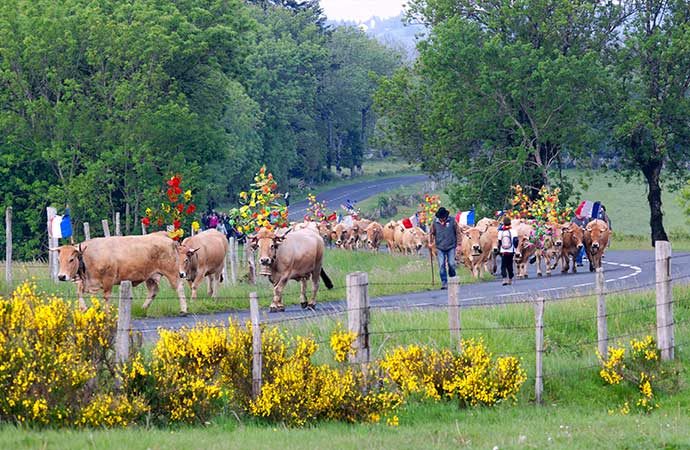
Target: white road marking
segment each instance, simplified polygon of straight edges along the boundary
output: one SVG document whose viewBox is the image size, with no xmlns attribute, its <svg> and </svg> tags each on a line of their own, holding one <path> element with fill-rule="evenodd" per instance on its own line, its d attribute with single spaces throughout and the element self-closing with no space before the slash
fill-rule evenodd
<svg viewBox="0 0 690 450">
<path fill-rule="evenodd" d="M 515 292 L 498 295 L 497 297 L 501 297 L 510 296 L 514 295 L 527 294 L 527 292 L 519 291 L 520 292 Z"/>
</svg>

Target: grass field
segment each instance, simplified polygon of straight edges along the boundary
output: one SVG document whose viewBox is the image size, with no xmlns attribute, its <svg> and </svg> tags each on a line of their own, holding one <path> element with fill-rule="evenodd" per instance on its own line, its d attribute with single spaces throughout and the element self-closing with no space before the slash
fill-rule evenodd
<svg viewBox="0 0 690 450">
<path fill-rule="evenodd" d="M 521 449 L 525 448 L 582 449 L 602 448 L 653 449 L 690 449 L 690 391 L 687 387 L 689 363 L 690 287 L 678 287 L 674 289 L 676 333 L 676 363 L 667 364 L 667 369 L 680 370 L 680 384 L 676 390 L 656 393 L 660 407 L 650 414 L 632 413 L 624 416 L 618 411 L 625 401 L 634 402 L 638 391 L 632 386 L 605 386 L 598 374 L 596 359 L 596 303 L 592 298 L 547 304 L 545 317 L 544 405 L 534 404 L 534 317 L 531 304 L 484 308 L 462 309 L 463 337 L 483 338 L 489 349 L 496 355 L 511 354 L 520 358 L 529 376 L 515 403 L 510 402 L 494 407 L 462 408 L 450 401 L 436 402 L 412 398 L 399 412 L 400 426 L 366 424 L 318 423 L 303 429 L 292 429 L 229 413 L 200 427 L 142 427 L 123 430 L 28 430 L 6 425 L 0 429 L 0 448 L 24 449 L 33 448 L 63 449 L 92 448 L 216 449 L 225 448 L 333 448 L 344 449 L 381 448 L 480 448 Z M 400 313 L 373 311 L 371 324 L 373 357 L 378 357 L 395 346 L 418 343 L 439 347 L 448 347 L 447 314 L 443 311 L 409 311 Z M 653 332 L 655 316 L 653 293 L 608 297 L 609 333 L 613 344 Z M 318 342 L 330 333 L 338 319 L 326 318 L 296 325 L 286 330 L 295 334 L 311 334 Z M 314 357 L 321 362 L 330 362 L 327 352 L 322 349 Z"/>
<path fill-rule="evenodd" d="M 382 253 L 376 254 L 366 251 L 348 251 L 329 248 L 325 253 L 324 268 L 334 284 L 333 290 L 327 290 L 322 282 L 317 299 L 321 302 L 344 299 L 346 274 L 362 270 L 369 274 L 369 294 L 373 297 L 399 293 L 421 291 L 439 288 L 438 272 L 434 273 L 435 285 L 431 284 L 431 269 L 428 257 L 393 255 Z M 266 307 L 270 304 L 272 297 L 272 288 L 266 277 L 257 277 L 257 285 L 249 285 L 246 280 L 247 269 L 241 266 L 238 270 L 238 284 L 234 287 L 230 282 L 227 287 L 222 285 L 217 300 L 207 296 L 205 282 L 199 287 L 199 298 L 194 303 L 189 300 L 190 290 L 186 289 L 190 313 L 197 314 L 248 309 L 249 292 L 256 291 L 259 295 L 261 306 Z M 14 263 L 14 281 L 19 282 L 27 279 L 34 280 L 41 291 L 56 294 L 73 300 L 76 296 L 76 286 L 70 282 L 55 283 L 50 280 L 46 263 Z M 161 289 L 145 316 L 152 317 L 176 315 L 179 311 L 179 304 L 176 293 L 171 289 L 166 279 L 160 282 Z M 132 308 L 134 317 L 144 317 L 144 312 L 141 307 L 147 292 L 144 284 L 133 288 L 134 303 Z M 286 287 L 283 297 L 286 305 L 299 303 L 300 284 L 292 280 Z M 470 283 L 475 281 L 464 267 L 458 271 L 462 283 Z M 4 283 L 0 281 L 0 293 L 8 294 L 10 290 Z M 117 305 L 118 288 L 116 285 L 112 293 L 113 304 Z M 308 283 L 308 296 L 311 291 L 311 283 Z"/>
</svg>

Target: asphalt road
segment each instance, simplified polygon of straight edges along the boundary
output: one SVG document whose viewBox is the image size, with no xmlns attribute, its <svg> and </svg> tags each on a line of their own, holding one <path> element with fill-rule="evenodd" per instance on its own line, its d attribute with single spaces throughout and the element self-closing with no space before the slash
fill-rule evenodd
<svg viewBox="0 0 690 450">
<path fill-rule="evenodd" d="M 561 274 L 560 269 L 551 276 L 537 277 L 535 265 L 529 265 L 529 278 L 515 281 L 512 286 L 502 286 L 499 277 L 493 281 L 462 285 L 459 290 L 459 298 L 462 306 L 494 305 L 530 301 L 541 296 L 548 300 L 566 299 L 595 293 L 595 275 L 587 270 L 589 265 L 585 259 L 585 267 L 580 267 L 578 273 Z M 607 251 L 604 258 L 604 267 L 607 293 L 656 289 L 654 251 Z M 145 341 L 156 340 L 158 328 L 175 329 L 201 322 L 222 325 L 227 324 L 229 316 L 242 323 L 249 319 L 248 311 L 241 311 L 182 317 L 156 318 L 133 320 L 132 328 L 142 332 Z M 330 204 L 346 200 L 359 201 L 373 195 L 402 185 L 424 181 L 426 176 L 410 176 L 356 184 L 326 192 L 319 196 Z M 439 289 L 369 299 L 371 308 L 382 309 L 407 309 L 423 307 L 433 308 L 447 305 L 447 292 Z M 270 314 L 262 310 L 262 320 L 269 323 L 290 320 L 304 320 L 322 315 L 343 312 L 348 308 L 344 300 L 320 303 L 315 311 L 301 309 L 299 305 L 289 305 L 283 313 Z M 673 254 L 671 267 L 673 283 L 690 284 L 690 253 Z M 291 208 L 296 217 L 303 215 L 306 208 L 306 202 L 298 202 Z M 391 274 L 393 280 L 397 274 Z"/>
</svg>

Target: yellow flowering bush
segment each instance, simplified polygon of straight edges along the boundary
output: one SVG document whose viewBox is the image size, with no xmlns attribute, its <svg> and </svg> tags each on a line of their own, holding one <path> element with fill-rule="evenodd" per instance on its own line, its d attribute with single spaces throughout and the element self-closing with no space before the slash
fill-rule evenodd
<svg viewBox="0 0 690 450">
<path fill-rule="evenodd" d="M 404 348 L 397 348 L 379 363 L 381 367 L 393 381 L 399 385 L 403 391 L 410 393 L 420 393 L 426 397 L 438 400 L 444 398 L 457 398 L 462 405 L 491 405 L 509 398 L 514 398 L 526 379 L 526 374 L 515 357 L 501 357 L 494 361 L 486 349 L 482 341 L 462 340 L 463 353 L 457 355 L 448 350 L 435 350 L 414 345 Z"/>
<path fill-rule="evenodd" d="M 17 287 L 9 298 L 0 298 L 0 409 L 0 420 L 37 425 L 124 425 L 136 420 L 144 410 L 143 403 L 112 397 L 108 400 L 107 391 L 112 388 L 112 368 L 113 342 L 116 326 L 116 316 L 96 299 L 92 300 L 90 308 L 83 312 L 59 298 L 38 294 L 34 284 L 26 282 Z"/>
<path fill-rule="evenodd" d="M 347 332 L 342 329 L 342 326 L 339 322 L 336 329 L 330 338 L 330 345 L 334 355 L 335 362 L 343 362 L 347 359 L 349 355 L 355 355 L 355 350 L 352 346 L 357 336 L 355 332 Z"/>
<path fill-rule="evenodd" d="M 630 339 L 630 351 L 621 346 L 609 346 L 606 359 L 597 352 L 602 367 L 599 373 L 601 378 L 608 384 L 615 385 L 626 381 L 637 388 L 639 396 L 634 405 L 642 412 L 648 413 L 659 407 L 655 394 L 655 388 L 666 392 L 678 387 L 678 372 L 673 369 L 671 365 L 665 366 L 661 363 L 659 351 L 653 337 L 649 335 L 641 339 Z M 630 410 L 630 403 L 626 401 L 624 406 L 620 410 L 621 414 L 628 414 Z"/>
</svg>

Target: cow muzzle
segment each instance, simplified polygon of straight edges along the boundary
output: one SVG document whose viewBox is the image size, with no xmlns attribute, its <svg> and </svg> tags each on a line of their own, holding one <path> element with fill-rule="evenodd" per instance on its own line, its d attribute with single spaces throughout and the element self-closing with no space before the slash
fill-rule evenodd
<svg viewBox="0 0 690 450">
<path fill-rule="evenodd" d="M 264 257 L 260 258 L 260 264 L 263 266 L 270 266 L 272 261 L 272 259 L 268 257 Z"/>
<path fill-rule="evenodd" d="M 561 246 L 562 248 L 562 241 L 560 240 L 558 240 L 554 242 L 554 244 L 555 246 L 560 248 Z"/>
<path fill-rule="evenodd" d="M 582 249 L 583 248 L 583 244 L 581 243 L 577 245 L 577 247 L 578 251 Z"/>
<path fill-rule="evenodd" d="M 593 243 L 591 247 L 591 250 L 593 254 L 595 254 L 599 251 L 600 247 L 601 246 L 597 243 Z"/>
<path fill-rule="evenodd" d="M 179 272 L 179 277 L 182 279 L 186 278 L 186 272 Z"/>
<path fill-rule="evenodd" d="M 68 281 L 69 279 L 70 278 L 66 276 L 68 275 L 63 274 L 59 274 L 58 276 L 58 280 L 61 281 Z"/>
</svg>

